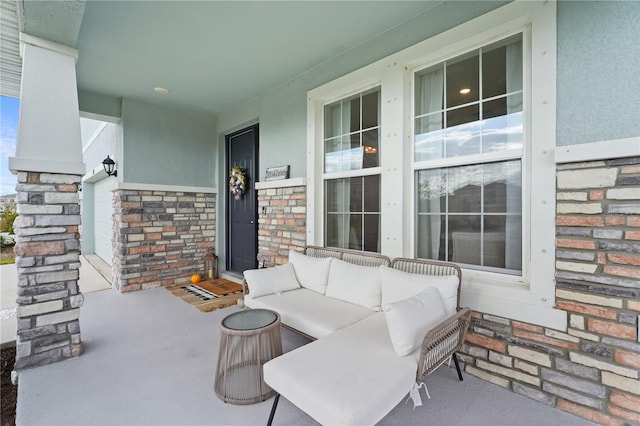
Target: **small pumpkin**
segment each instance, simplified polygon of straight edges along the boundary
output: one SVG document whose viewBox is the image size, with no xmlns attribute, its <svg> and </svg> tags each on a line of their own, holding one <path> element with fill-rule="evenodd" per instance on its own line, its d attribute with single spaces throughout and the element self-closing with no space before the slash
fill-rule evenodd
<svg viewBox="0 0 640 426">
<path fill-rule="evenodd" d="M 198 274 L 193 274 L 191 277 L 191 282 L 195 284 L 200 282 L 202 279 L 202 277 Z"/>
</svg>

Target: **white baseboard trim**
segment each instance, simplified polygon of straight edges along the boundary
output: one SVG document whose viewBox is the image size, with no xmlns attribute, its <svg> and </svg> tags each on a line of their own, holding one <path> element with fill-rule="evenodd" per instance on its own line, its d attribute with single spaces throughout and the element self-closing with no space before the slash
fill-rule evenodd
<svg viewBox="0 0 640 426">
<path fill-rule="evenodd" d="M 272 181 L 256 182 L 255 186 L 257 190 L 289 187 L 300 186 L 306 186 L 306 177 L 295 177 L 297 178 L 292 178 Z"/>
<path fill-rule="evenodd" d="M 602 160 L 640 156 L 640 137 L 633 137 L 631 138 L 603 141 L 597 142 L 556 147 L 555 154 L 555 163 L 567 163 Z"/>
<path fill-rule="evenodd" d="M 212 187 L 189 186 L 173 185 L 151 184 L 127 182 L 120 182 L 115 186 L 114 190 L 133 190 L 152 191 L 175 192 L 207 193 L 212 193 L 214 194 L 218 192 L 216 188 Z"/>
</svg>

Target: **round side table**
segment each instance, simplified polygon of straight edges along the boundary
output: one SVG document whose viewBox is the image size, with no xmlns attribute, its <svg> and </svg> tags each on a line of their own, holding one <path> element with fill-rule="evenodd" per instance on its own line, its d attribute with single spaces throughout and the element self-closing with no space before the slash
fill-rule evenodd
<svg viewBox="0 0 640 426">
<path fill-rule="evenodd" d="M 250 309 L 237 312 L 227 316 L 220 323 L 220 344 L 214 386 L 217 396 L 225 402 L 235 404 L 250 404 L 266 400 L 276 393 L 264 382 L 262 367 L 264 363 L 282 354 L 282 345 L 279 314 L 268 309 Z"/>
</svg>

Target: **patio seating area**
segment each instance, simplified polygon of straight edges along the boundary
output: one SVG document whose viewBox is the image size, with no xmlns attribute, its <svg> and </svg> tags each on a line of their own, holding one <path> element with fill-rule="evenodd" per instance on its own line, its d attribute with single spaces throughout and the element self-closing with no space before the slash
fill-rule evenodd
<svg viewBox="0 0 640 426">
<path fill-rule="evenodd" d="M 86 294 L 80 320 L 84 349 L 80 357 L 20 372 L 16 424 L 23 425 L 90 425 L 191 425 L 202 424 L 233 425 L 266 424 L 273 399 L 250 405 L 225 404 L 214 393 L 214 378 L 219 342 L 219 323 L 222 318 L 240 308 L 233 306 L 204 314 L 173 296 L 164 287 L 151 290 L 122 294 L 109 290 Z M 427 378 L 432 399 L 423 398 L 424 406 L 414 409 L 411 402 L 400 404 L 378 424 L 385 425 L 516 425 L 586 425 L 590 422 L 518 395 L 465 373 L 463 382 L 459 382 L 455 369 L 443 366 Z M 300 425 L 317 423 L 286 400 L 281 399 L 274 425 Z M 283 328 L 282 333 L 284 353 L 305 344 L 308 340 Z"/>
</svg>

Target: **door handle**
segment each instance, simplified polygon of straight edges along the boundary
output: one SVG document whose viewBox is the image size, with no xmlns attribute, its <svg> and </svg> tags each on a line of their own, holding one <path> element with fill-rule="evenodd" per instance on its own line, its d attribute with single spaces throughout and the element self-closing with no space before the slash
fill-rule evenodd
<svg viewBox="0 0 640 426">
<path fill-rule="evenodd" d="M 252 220 L 251 219 L 250 224 L 254 224 L 254 220 Z"/>
</svg>

